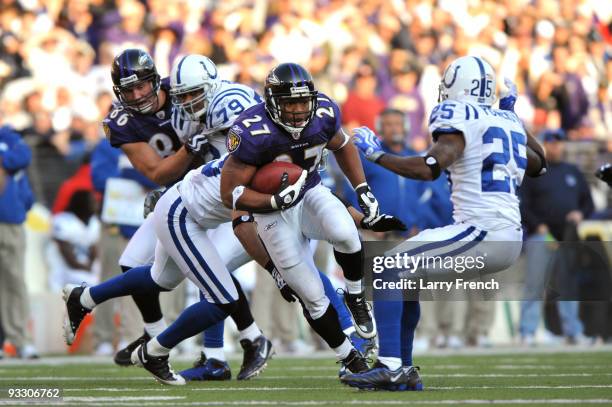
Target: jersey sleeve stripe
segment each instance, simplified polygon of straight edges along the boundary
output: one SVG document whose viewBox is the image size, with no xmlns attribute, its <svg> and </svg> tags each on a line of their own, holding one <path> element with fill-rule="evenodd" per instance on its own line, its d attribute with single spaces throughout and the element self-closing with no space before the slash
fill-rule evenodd
<svg viewBox="0 0 612 407">
<path fill-rule="evenodd" d="M 241 96 L 248 103 L 250 103 L 252 99 L 247 96 L 241 92 L 229 92 L 224 95 L 216 100 L 209 111 L 210 112 L 209 117 L 209 127 L 212 127 L 212 123 L 214 119 L 214 117 L 213 113 L 220 102 L 222 102 L 226 97 L 235 96 Z"/>
<path fill-rule="evenodd" d="M 237 88 L 232 88 L 224 90 L 214 97 L 210 104 L 214 106 L 218 101 L 218 100 L 230 92 L 238 92 L 243 94 L 245 98 L 249 99 L 251 96 L 246 90 L 242 89 L 235 87 Z"/>
</svg>

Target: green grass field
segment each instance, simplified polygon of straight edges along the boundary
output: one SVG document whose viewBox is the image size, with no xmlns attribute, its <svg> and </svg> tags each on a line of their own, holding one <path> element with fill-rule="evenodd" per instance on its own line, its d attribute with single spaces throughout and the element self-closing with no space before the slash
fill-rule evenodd
<svg viewBox="0 0 612 407">
<path fill-rule="evenodd" d="M 63 401 L 55 404 L 105 406 L 125 405 L 129 406 L 188 405 L 236 406 L 249 405 L 311 406 L 326 405 L 490 405 L 548 405 L 552 404 L 579 405 L 593 404 L 612 405 L 612 351 L 558 353 L 513 352 L 498 354 L 418 357 L 416 362 L 420 367 L 426 390 L 422 392 L 375 392 L 359 391 L 343 386 L 337 378 L 337 368 L 332 359 L 274 358 L 261 376 L 246 382 L 193 382 L 179 388 L 159 385 L 140 368 L 120 368 L 98 358 L 91 361 L 86 358 L 43 359 L 37 362 L 0 362 L 0 405 L 16 405 L 15 400 L 7 400 L 7 388 L 60 387 L 63 391 Z M 231 362 L 233 375 L 237 374 L 239 361 Z M 188 361 L 174 364 L 175 370 L 187 367 Z"/>
</svg>

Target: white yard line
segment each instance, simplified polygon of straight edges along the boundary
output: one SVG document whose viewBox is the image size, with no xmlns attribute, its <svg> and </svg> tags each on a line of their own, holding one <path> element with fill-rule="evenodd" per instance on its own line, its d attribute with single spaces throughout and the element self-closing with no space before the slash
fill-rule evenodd
<svg viewBox="0 0 612 407">
<path fill-rule="evenodd" d="M 492 400 L 478 399 L 423 400 L 423 401 L 416 400 L 412 397 L 394 400 L 316 400 L 294 401 L 271 401 L 266 400 L 256 401 L 252 400 L 228 401 L 179 401 L 169 397 L 165 400 L 137 400 L 129 397 L 115 398 L 107 401 L 108 398 L 82 397 L 84 398 L 65 398 L 65 402 L 75 403 L 80 402 L 98 406 L 124 405 L 133 406 L 151 406 L 168 405 L 167 401 L 172 400 L 172 405 L 187 406 L 241 406 L 245 405 L 256 406 L 270 405 L 277 406 L 290 406 L 349 405 L 405 405 L 409 402 L 409 405 L 456 405 L 460 404 L 477 405 L 522 405 L 543 404 L 547 405 L 566 404 L 575 405 L 598 404 L 612 404 L 612 399 L 496 399 Z M 44 405 L 61 405 L 61 402 L 46 403 Z"/>
</svg>

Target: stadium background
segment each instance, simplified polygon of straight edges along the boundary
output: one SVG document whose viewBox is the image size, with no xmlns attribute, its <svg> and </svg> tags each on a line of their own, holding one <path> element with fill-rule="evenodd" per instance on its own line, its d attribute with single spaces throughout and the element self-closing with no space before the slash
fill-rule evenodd
<svg viewBox="0 0 612 407">
<path fill-rule="evenodd" d="M 152 54 L 162 77 L 168 74 L 175 59 L 189 53 L 208 55 L 219 67 L 222 77 L 260 89 L 267 71 L 276 63 L 290 61 L 304 64 L 312 73 L 319 90 L 333 97 L 342 107 L 346 129 L 364 125 L 375 128 L 375 116 L 387 106 L 406 112 L 410 129 L 404 143 L 417 152 L 428 148 L 427 115 L 437 101 L 437 87 L 443 67 L 456 56 L 479 53 L 495 67 L 499 78 L 508 77 L 518 85 L 519 95 L 515 112 L 536 135 L 547 129 L 564 129 L 567 135 L 566 160 L 578 165 L 589 182 L 597 211 L 610 218 L 610 190 L 592 175 L 600 163 L 612 161 L 612 5 L 594 1 L 357 1 L 196 1 L 4 0 L 0 3 L 0 122 L 18 130 L 32 150 L 34 159 L 27 172 L 37 200 L 27 219 L 26 279 L 31 310 L 30 341 L 41 354 L 65 352 L 59 331 L 63 310 L 59 293 L 52 288 L 47 257 L 53 210 L 61 185 L 86 164 L 89 154 L 104 136 L 100 123 L 113 100 L 110 66 L 113 56 L 129 46 L 146 49 Z M 497 303 L 497 311 L 488 331 L 493 344 L 517 344 L 518 305 Z M 302 324 L 297 330 L 297 342 L 286 344 L 286 353 L 306 351 L 318 346 Z M 255 287 L 253 269 L 244 271 L 246 286 Z M 75 352 L 94 352 L 96 344 L 90 342 Z M 602 237 L 610 241 L 610 225 L 604 223 Z M 433 311 L 423 315 L 423 321 L 436 318 Z M 465 338 L 451 346 L 464 347 Z M 257 319 L 271 317 L 265 313 L 256 315 Z M 455 320 L 466 318 L 465 314 L 454 315 Z M 435 346 L 435 335 L 427 338 Z"/>
</svg>

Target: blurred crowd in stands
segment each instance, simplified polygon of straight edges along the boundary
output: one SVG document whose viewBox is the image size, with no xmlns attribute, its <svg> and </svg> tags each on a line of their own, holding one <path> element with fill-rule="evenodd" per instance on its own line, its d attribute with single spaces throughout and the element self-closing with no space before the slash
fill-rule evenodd
<svg viewBox="0 0 612 407">
<path fill-rule="evenodd" d="M 609 209 L 610 192 L 591 175 L 599 164 L 609 160 L 612 149 L 612 4 L 595 0 L 404 0 L 0 0 L 0 124 L 13 126 L 33 151 L 28 173 L 37 203 L 57 212 L 71 201 L 67 195 L 57 205 L 58 193 L 63 183 L 77 172 L 104 135 L 100 123 L 113 102 L 110 65 L 115 54 L 132 46 L 150 51 L 162 76 L 168 76 L 173 62 L 181 55 L 194 53 L 206 55 L 217 64 L 223 78 L 249 85 L 261 92 L 264 77 L 274 64 L 290 61 L 304 64 L 312 73 L 319 90 L 335 99 L 341 106 L 346 129 L 365 125 L 381 133 L 380 113 L 387 111 L 403 113 L 400 139 L 389 134 L 389 149 L 404 154 L 419 154 L 431 144 L 427 131 L 428 115 L 438 99 L 438 85 L 443 68 L 458 55 L 478 54 L 494 65 L 499 78 L 508 78 L 516 82 L 520 94 L 514 110 L 535 135 L 547 129 L 561 129 L 568 140 L 565 156 L 581 169 L 594 192 L 595 210 Z M 422 203 L 437 196 L 440 206 L 426 222 L 414 203 L 396 209 L 412 231 L 451 222 L 447 191 L 440 185 L 423 189 L 414 182 L 405 200 L 418 192 L 421 207 L 431 211 L 431 205 Z M 468 342 L 477 344 L 488 332 L 476 329 Z M 403 203 L 390 193 L 389 204 Z M 437 342 L 441 346 L 450 345 L 448 336 Z"/>
</svg>

